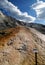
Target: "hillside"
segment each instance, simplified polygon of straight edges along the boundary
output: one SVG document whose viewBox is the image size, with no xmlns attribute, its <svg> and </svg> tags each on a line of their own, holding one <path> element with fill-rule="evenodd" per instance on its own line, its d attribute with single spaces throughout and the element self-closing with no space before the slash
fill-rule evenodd
<svg viewBox="0 0 45 65">
<path fill-rule="evenodd" d="M 41 65 L 44 62 L 45 63 L 45 57 L 44 56 L 45 55 L 45 41 L 42 40 L 42 39 L 39 38 L 36 34 L 33 33 L 31 30 L 32 30 L 24 27 L 16 27 L 16 28 L 12 28 L 12 29 L 10 29 L 10 31 L 9 31 L 9 28 L 8 31 L 9 31 L 9 34 L 7 34 L 0 36 L 0 65 L 34 65 L 35 64 L 35 61 L 34 61 L 35 57 L 34 56 L 35 56 L 33 52 L 33 50 L 34 48 L 37 48 L 38 51 L 38 64 Z M 32 29 L 33 30 L 33 29 Z M 6 32 L 6 31 L 5 32 Z"/>
<path fill-rule="evenodd" d="M 20 20 L 18 23 L 18 21 L 11 18 L 10 20 L 9 18 L 11 17 L 4 16 L 3 16 L 1 13 L 2 17 L 0 20 L 0 26 L 1 24 L 0 28 L 1 26 L 0 31 L 0 65 L 35 65 L 35 55 L 33 51 L 34 48 L 35 50 L 35 47 L 38 51 L 38 65 L 45 65 L 45 35 L 43 34 L 41 33 L 43 32 L 38 32 L 40 31 L 32 27 L 28 27 L 27 24 L 25 27 L 24 24 L 22 23 L 20 24 L 19 25 Z M 8 26 L 6 22 L 6 25 L 4 19 L 5 18 L 5 19 L 8 23 Z M 13 27 L 13 22 L 15 22 L 15 24 Z M 7 18 L 9 19 L 7 21 Z M 3 25 L 1 25 L 2 22 Z M 7 17 L 6 19 L 5 17 L 6 17 Z M 23 24 L 22 26 L 21 24 L 22 24 Z"/>
<path fill-rule="evenodd" d="M 0 10 L 0 30 L 2 30 L 10 28 L 16 28 L 14 27 L 18 26 L 22 25 L 20 26 L 30 27 L 35 29 L 44 34 L 45 34 L 45 25 L 34 23 L 27 23 L 22 21 L 16 20 L 16 19 L 9 16 L 4 15 Z"/>
</svg>

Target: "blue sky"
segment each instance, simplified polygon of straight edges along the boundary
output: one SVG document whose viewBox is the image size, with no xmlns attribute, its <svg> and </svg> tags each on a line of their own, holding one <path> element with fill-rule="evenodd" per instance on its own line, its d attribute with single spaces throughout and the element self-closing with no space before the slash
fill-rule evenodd
<svg viewBox="0 0 45 65">
<path fill-rule="evenodd" d="M 8 0 L 11 2 L 15 5 L 18 6 L 19 9 L 23 12 L 28 12 L 29 15 L 36 16 L 35 11 L 30 7 L 34 2 L 35 4 L 36 0 Z"/>
<path fill-rule="evenodd" d="M 6 13 L 5 14 L 13 17 L 21 21 L 27 22 L 28 23 L 33 22 L 38 23 L 45 24 L 45 0 L 0 0 L 0 10 L 4 12 L 2 13 Z"/>
</svg>

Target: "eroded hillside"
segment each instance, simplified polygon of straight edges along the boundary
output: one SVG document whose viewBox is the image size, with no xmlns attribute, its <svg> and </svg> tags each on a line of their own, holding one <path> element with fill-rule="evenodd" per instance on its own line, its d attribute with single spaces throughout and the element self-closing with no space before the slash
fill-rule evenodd
<svg viewBox="0 0 45 65">
<path fill-rule="evenodd" d="M 34 65 L 35 63 L 35 55 L 33 51 L 34 48 L 37 48 L 38 52 L 38 65 L 44 64 L 45 65 L 45 41 L 43 40 L 36 34 L 35 33 L 33 29 L 24 27 L 22 26 L 18 26 L 15 28 L 10 28 L 6 30 L 0 31 L 1 32 L 0 37 L 0 65 Z M 4 32 L 3 34 L 1 33 Z"/>
</svg>

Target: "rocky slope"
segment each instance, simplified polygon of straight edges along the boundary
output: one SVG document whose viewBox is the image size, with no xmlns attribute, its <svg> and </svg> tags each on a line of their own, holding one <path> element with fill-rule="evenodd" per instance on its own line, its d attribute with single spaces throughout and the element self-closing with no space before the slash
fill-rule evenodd
<svg viewBox="0 0 45 65">
<path fill-rule="evenodd" d="M 16 19 L 9 16 L 4 15 L 0 10 L 0 30 L 6 29 L 9 28 L 14 28 L 19 25 L 29 27 L 34 28 L 44 34 L 45 34 L 45 25 L 34 23 L 27 23 L 20 21 L 16 20 Z"/>
<path fill-rule="evenodd" d="M 36 29 L 25 26 L 27 27 L 24 26 L 22 26 L 18 23 L 20 22 L 16 22 L 12 18 L 10 19 L 9 20 L 10 17 L 7 17 L 6 19 L 5 17 L 7 16 L 3 16 L 3 13 L 2 15 L 1 13 L 2 17 L 0 20 L 0 24 L 1 22 L 4 26 L 1 25 L 0 28 L 1 26 L 0 31 L 0 65 L 35 65 L 35 55 L 33 51 L 34 48 L 35 50 L 35 47 L 38 51 L 38 65 L 45 65 L 45 35 L 41 33 Z M 7 26 L 7 23 L 5 25 L 4 19 L 5 18 L 6 20 L 7 22 L 7 18 L 8 18 L 8 25 L 10 26 Z M 15 22 L 15 26 L 12 25 L 13 23 L 14 22 Z M 13 21 L 12 23 L 11 19 L 12 21 L 13 20 Z M 22 22 L 21 24 L 23 24 Z"/>
</svg>

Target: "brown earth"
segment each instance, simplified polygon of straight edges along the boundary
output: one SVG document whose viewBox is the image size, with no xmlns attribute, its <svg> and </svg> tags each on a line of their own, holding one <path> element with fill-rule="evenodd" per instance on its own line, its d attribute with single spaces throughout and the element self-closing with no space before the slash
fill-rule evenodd
<svg viewBox="0 0 45 65">
<path fill-rule="evenodd" d="M 30 27 L 30 29 L 22 26 L 17 26 L 16 28 L 12 28 L 1 31 L 0 30 L 1 33 L 4 32 L 4 34 L 0 34 L 0 65 L 35 65 L 35 55 L 33 51 L 34 48 L 35 50 L 35 47 L 38 51 L 38 65 L 45 65 L 45 41 L 41 39 L 38 35 L 37 36 L 32 28 L 32 32 L 31 29 Z"/>
</svg>

